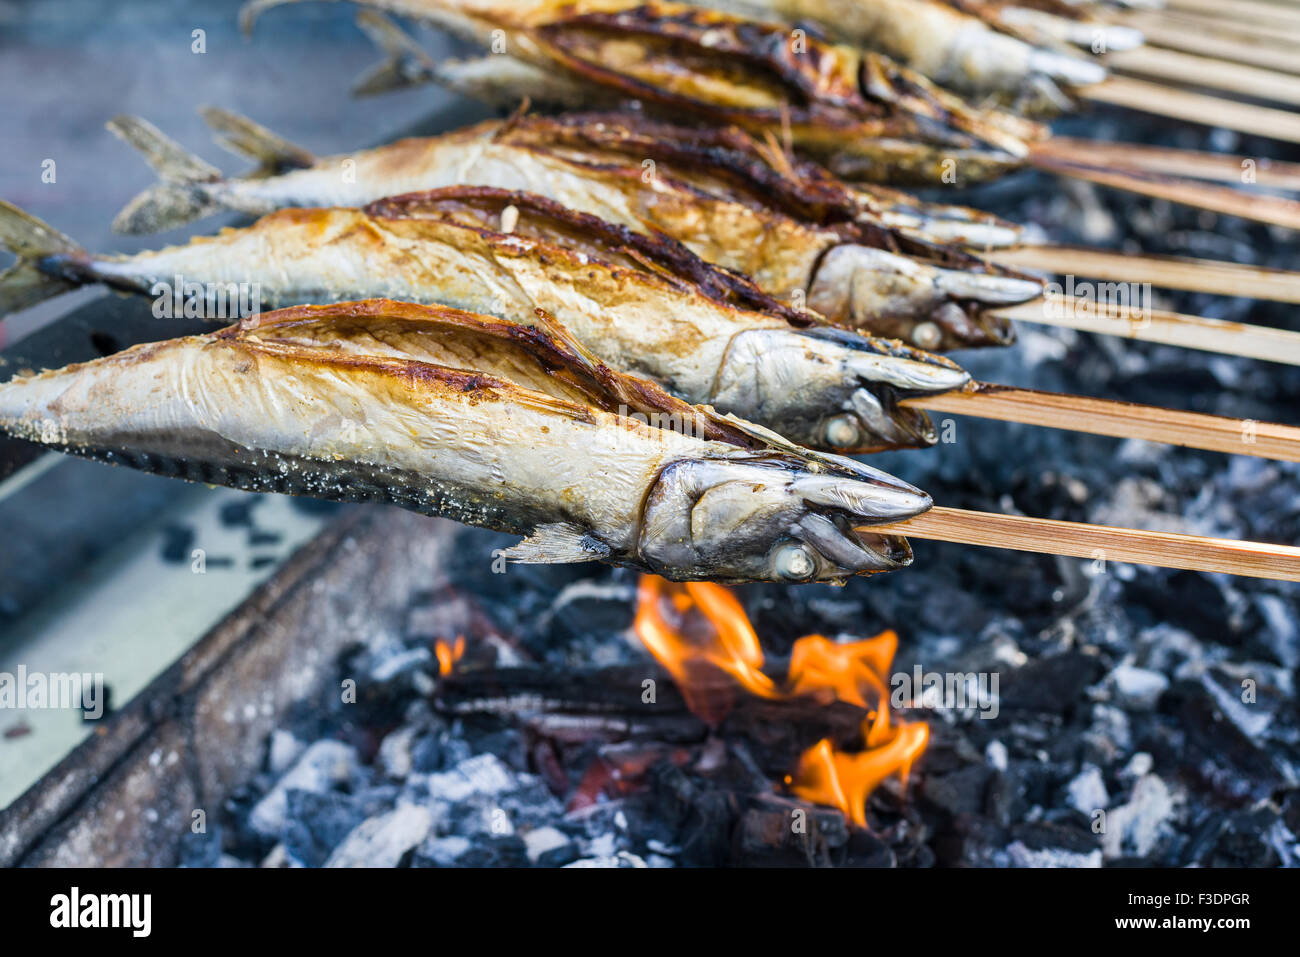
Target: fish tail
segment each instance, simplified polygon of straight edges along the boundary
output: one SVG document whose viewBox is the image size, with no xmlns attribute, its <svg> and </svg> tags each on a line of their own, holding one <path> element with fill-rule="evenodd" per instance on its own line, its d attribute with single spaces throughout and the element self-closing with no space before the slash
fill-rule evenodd
<svg viewBox="0 0 1300 957">
<path fill-rule="evenodd" d="M 107 123 L 107 128 L 126 143 L 142 153 L 146 161 L 164 181 L 137 195 L 119 213 L 112 224 L 115 231 L 130 234 L 150 233 L 171 229 L 220 210 L 223 204 L 213 198 L 207 186 L 222 179 L 220 170 L 186 150 L 144 119 L 128 115 L 119 115 Z"/>
<path fill-rule="evenodd" d="M 0 275 L 0 316 L 16 312 L 68 291 L 89 280 L 64 267 L 89 260 L 87 254 L 72 240 L 49 225 L 9 203 L 0 200 L 0 245 L 18 257 L 18 262 Z"/>
<path fill-rule="evenodd" d="M 355 96 L 364 97 L 427 84 L 435 79 L 435 68 L 432 60 L 420 47 L 417 42 L 390 18 L 376 10 L 366 9 L 359 12 L 356 18 L 357 25 L 383 53 L 385 58 L 357 79 L 352 90 Z"/>
<path fill-rule="evenodd" d="M 219 145 L 235 153 L 257 160 L 260 165 L 252 176 L 267 176 L 293 169 L 311 167 L 317 158 L 309 151 L 283 138 L 245 116 L 218 107 L 204 106 L 198 110 L 206 124 L 211 128 Z"/>
</svg>

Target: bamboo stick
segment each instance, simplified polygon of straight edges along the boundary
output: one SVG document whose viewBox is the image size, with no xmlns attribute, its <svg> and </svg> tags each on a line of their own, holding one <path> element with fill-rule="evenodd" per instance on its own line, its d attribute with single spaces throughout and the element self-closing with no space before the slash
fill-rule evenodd
<svg viewBox="0 0 1300 957">
<path fill-rule="evenodd" d="M 1119 16 L 1125 25 L 1140 29 L 1139 23 L 1150 23 L 1157 26 L 1168 25 L 1184 30 L 1214 31 L 1244 39 L 1265 38 L 1276 41 L 1294 38 L 1300 31 L 1300 11 L 1295 7 L 1268 6 L 1266 16 L 1259 15 L 1263 10 L 1241 9 L 1238 4 L 1230 2 L 1215 8 L 1188 9 L 1132 10 Z"/>
<path fill-rule="evenodd" d="M 1028 160 L 1035 167 L 1058 174 L 1198 208 L 1291 229 L 1300 229 L 1300 202 L 1288 198 L 1249 192 L 1194 180 L 1165 177 L 1149 173 L 1107 169 L 1058 157 L 1049 150 L 1032 149 Z"/>
<path fill-rule="evenodd" d="M 1289 111 L 1243 103 L 1198 93 L 1174 89 L 1155 83 L 1128 77 L 1113 76 L 1100 83 L 1083 88 L 1079 94 L 1083 99 L 1204 125 L 1229 129 L 1291 143 L 1300 143 L 1300 115 Z"/>
<path fill-rule="evenodd" d="M 1230 0 L 1225 4 L 1224 0 L 1166 0 L 1165 8 L 1171 11 L 1183 11 L 1191 13 L 1245 21 L 1270 22 L 1281 24 L 1290 24 L 1300 29 L 1300 11 L 1290 5 L 1265 2 L 1258 0 Z"/>
<path fill-rule="evenodd" d="M 918 516 L 889 526 L 869 526 L 861 529 L 864 533 L 895 532 L 915 538 L 1079 558 L 1300 582 L 1300 547 L 1113 527 L 940 507 L 935 507 Z"/>
<path fill-rule="evenodd" d="M 1296 60 L 1292 46 L 1295 41 L 1295 34 L 1277 33 L 1266 39 L 1249 29 L 1234 28 L 1231 23 L 1183 19 L 1154 14 L 1131 14 L 1123 21 L 1124 25 L 1140 30 L 1150 45 L 1241 63 L 1290 74 L 1300 73 L 1300 64 Z"/>
<path fill-rule="evenodd" d="M 1049 295 L 1042 300 L 996 310 L 995 314 L 1014 320 L 1050 325 L 1203 351 L 1300 366 L 1300 333 L 1296 332 L 1141 307 L 1126 311 L 1122 306 L 1109 306 L 1060 295 Z"/>
<path fill-rule="evenodd" d="M 1120 142 L 1097 141 L 1064 137 L 1054 137 L 1034 146 L 1035 151 L 1067 161 L 1082 163 L 1089 166 L 1217 181 L 1239 185 L 1251 185 L 1283 190 L 1300 191 L 1300 164 L 1268 159 Z"/>
<path fill-rule="evenodd" d="M 1143 255 L 1136 256 L 1085 247 L 1043 245 L 981 251 L 984 258 L 1006 266 L 1062 274 L 1066 273 L 1103 280 L 1127 282 L 1149 282 L 1155 287 L 1300 304 L 1300 273 L 1213 260 Z"/>
<path fill-rule="evenodd" d="M 1144 46 L 1131 50 L 1114 52 L 1104 59 L 1105 65 L 1115 71 L 1188 86 L 1209 88 L 1252 98 L 1269 100 L 1286 105 L 1300 105 L 1300 76 L 1235 62 L 1151 46 Z"/>
<path fill-rule="evenodd" d="M 1190 448 L 1300 463 L 1300 428 L 1289 426 L 1088 397 L 1031 390 L 978 382 L 962 391 L 905 399 L 901 404 L 924 409 L 1119 438 L 1132 438 Z"/>
</svg>

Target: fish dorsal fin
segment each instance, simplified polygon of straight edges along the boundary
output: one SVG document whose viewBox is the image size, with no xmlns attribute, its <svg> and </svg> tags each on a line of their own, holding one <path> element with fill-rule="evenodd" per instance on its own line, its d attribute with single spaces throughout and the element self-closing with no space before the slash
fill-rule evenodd
<svg viewBox="0 0 1300 957">
<path fill-rule="evenodd" d="M 317 158 L 309 151 L 290 142 L 250 119 L 231 111 L 216 107 L 204 106 L 198 112 L 213 132 L 216 142 L 229 151 L 257 160 L 260 164 L 254 176 L 266 176 L 292 169 L 311 167 Z"/>
<path fill-rule="evenodd" d="M 514 546 L 503 551 L 503 555 L 509 562 L 557 564 L 576 563 L 600 560 L 608 557 L 612 550 L 608 545 L 576 525 L 561 522 L 541 524 L 527 537 Z"/>
</svg>

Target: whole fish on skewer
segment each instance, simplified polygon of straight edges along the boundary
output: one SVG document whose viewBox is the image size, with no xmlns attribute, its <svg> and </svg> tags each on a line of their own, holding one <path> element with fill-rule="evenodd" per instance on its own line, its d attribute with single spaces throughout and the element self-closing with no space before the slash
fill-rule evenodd
<svg viewBox="0 0 1300 957">
<path fill-rule="evenodd" d="M 686 115 L 703 122 L 733 124 L 751 132 L 783 134 L 802 151 L 823 160 L 839 176 L 878 182 L 973 182 L 1021 165 L 1032 141 L 1046 136 L 1046 129 L 1030 121 L 996 109 L 979 109 L 881 54 L 833 44 L 787 27 L 671 3 L 638 3 L 637 0 L 365 0 L 366 6 L 416 17 L 500 50 L 470 76 L 439 71 L 432 78 L 449 83 L 461 82 L 465 91 L 494 96 L 512 82 L 527 82 L 540 99 L 556 81 L 593 92 L 603 100 L 639 103 L 658 112 Z M 244 8 L 244 23 L 247 29 L 261 10 L 295 0 L 256 0 Z M 473 79 L 489 77 L 484 89 L 472 90 Z M 520 70 L 505 64 L 506 56 L 522 65 Z M 584 105 L 592 105 L 592 92 L 584 92 Z"/>
<path fill-rule="evenodd" d="M 811 455 L 762 430 L 674 400 L 649 383 L 621 375 L 586 356 L 552 324 L 547 331 L 445 309 L 373 301 L 287 310 L 211 334 L 140 345 L 114 356 L 0 383 L 0 430 L 72 454 L 195 481 L 345 501 L 374 501 L 528 537 L 504 555 L 523 562 L 608 561 L 679 580 L 840 582 L 848 576 L 903 567 L 912 557 L 904 538 L 854 528 L 900 520 L 928 509 L 928 495 L 883 473 L 840 457 Z"/>
<path fill-rule="evenodd" d="M 170 180 L 139 195 L 118 219 L 127 232 L 185 217 L 198 205 L 217 202 L 254 214 L 285 206 L 362 202 L 384 186 L 432 188 L 466 184 L 532 192 L 622 226 L 676 239 L 703 259 L 750 276 L 769 296 L 807 304 L 833 322 L 875 335 L 903 339 L 929 351 L 1007 343 L 1015 338 L 1009 321 L 985 313 L 986 308 L 1024 302 L 1039 297 L 1042 283 L 992 267 L 956 246 L 935 242 L 878 211 L 869 199 L 809 164 L 775 166 L 769 152 L 739 130 L 702 131 L 645 122 L 624 114 L 536 117 L 487 122 L 439 137 L 401 143 L 350 159 L 357 175 L 341 185 L 335 162 L 323 160 L 300 166 L 302 153 L 248 121 L 219 111 L 206 111 L 211 122 L 269 165 L 299 165 L 299 169 L 259 178 L 183 183 Z M 184 153 L 141 119 L 118 116 L 109 127 L 144 152 L 166 177 Z"/>
<path fill-rule="evenodd" d="M 649 237 L 570 211 L 542 198 L 471 186 L 445 190 L 441 207 L 426 197 L 417 210 L 370 214 L 358 209 L 292 209 L 270 214 L 253 225 L 154 252 L 119 257 L 91 255 L 47 225 L 7 204 L 0 204 L 0 239 L 21 259 L 0 284 L 0 302 L 22 304 L 90 282 L 155 297 L 155 312 L 164 315 L 189 284 L 198 289 L 193 314 L 228 318 L 220 309 L 243 289 L 270 305 L 382 296 L 443 304 L 529 324 L 539 308 L 552 315 L 607 363 L 649 377 L 690 403 L 709 404 L 767 426 L 807 446 L 855 452 L 933 444 L 936 432 L 925 413 L 901 404 L 903 398 L 958 390 L 970 378 L 948 359 L 820 323 L 820 317 L 772 300 L 746 278 L 706 263 L 667 237 Z"/>
<path fill-rule="evenodd" d="M 1097 61 L 1070 49 L 1070 44 L 1107 50 L 1130 49 L 1142 43 L 1140 32 L 1081 19 L 1079 11 L 1030 9 L 1026 6 L 997 8 L 977 2 L 942 0 L 690 0 L 700 6 L 732 10 L 755 17 L 800 25 L 813 25 L 833 39 L 877 50 L 945 87 L 979 98 L 992 96 L 1017 105 L 1068 105 L 1068 91 L 1104 80 L 1108 71 Z"/>
</svg>

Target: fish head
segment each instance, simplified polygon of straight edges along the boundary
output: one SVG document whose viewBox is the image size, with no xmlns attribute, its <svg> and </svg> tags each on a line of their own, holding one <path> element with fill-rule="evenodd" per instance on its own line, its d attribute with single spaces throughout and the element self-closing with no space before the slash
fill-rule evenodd
<svg viewBox="0 0 1300 957">
<path fill-rule="evenodd" d="M 719 581 L 843 582 L 848 576 L 892 570 L 909 565 L 913 556 L 905 537 L 874 533 L 859 527 L 901 521 L 927 510 L 932 503 L 929 495 L 878 470 L 829 456 L 820 463 L 789 456 L 753 456 L 679 460 L 663 468 L 648 496 L 637 543 L 638 559 L 653 572 L 674 580 L 704 577 Z"/>
<path fill-rule="evenodd" d="M 717 377 L 710 402 L 719 409 L 765 425 L 801 446 L 843 453 L 857 453 L 933 445 L 938 437 L 926 413 L 899 403 L 902 398 L 955 391 L 970 381 L 970 375 L 948 359 L 833 327 L 783 328 L 748 330 L 733 337 Z"/>
<path fill-rule="evenodd" d="M 899 338 L 918 348 L 935 351 L 1011 344 L 1016 339 L 1011 321 L 991 310 L 1040 298 L 1043 285 L 1034 280 L 986 272 L 941 267 L 925 261 L 858 244 L 845 244 L 827 251 L 809 289 L 808 305 L 830 320 L 872 335 Z"/>
</svg>

